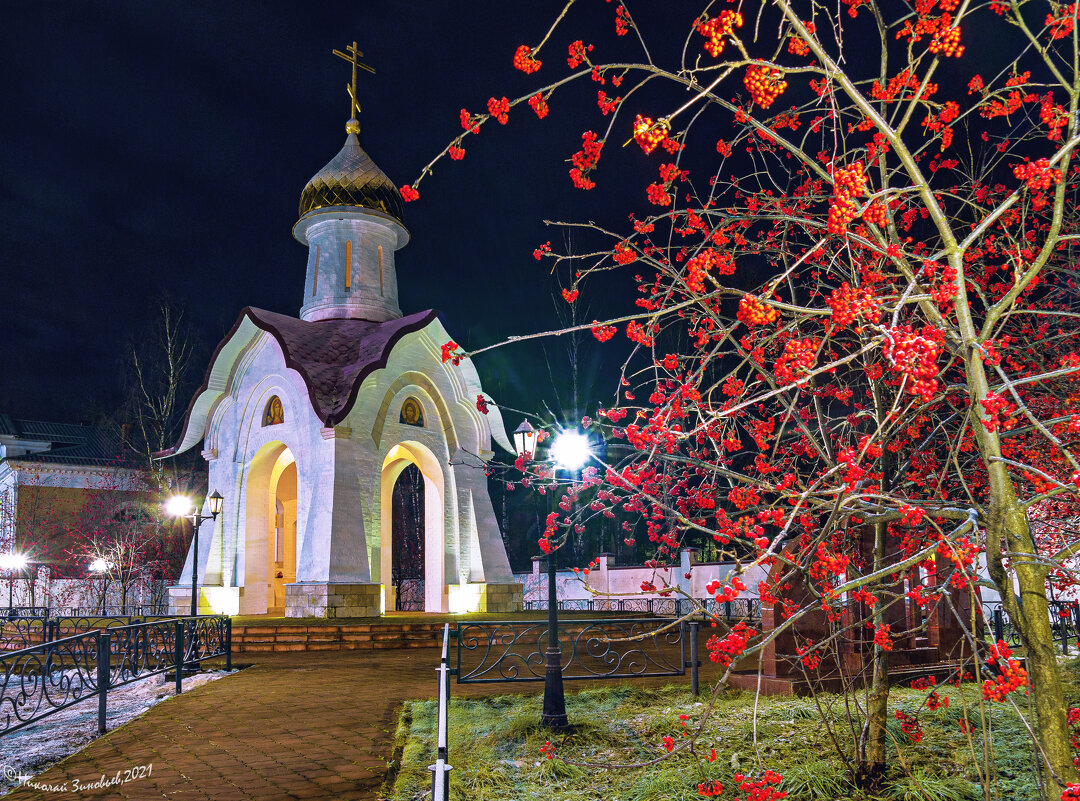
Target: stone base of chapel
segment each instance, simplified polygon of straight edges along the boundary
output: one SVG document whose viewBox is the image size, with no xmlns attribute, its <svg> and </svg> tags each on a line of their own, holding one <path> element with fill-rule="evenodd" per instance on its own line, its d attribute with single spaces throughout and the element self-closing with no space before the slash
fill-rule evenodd
<svg viewBox="0 0 1080 801">
<path fill-rule="evenodd" d="M 480 597 L 479 608 L 475 611 L 493 613 L 521 612 L 523 608 L 523 585 L 516 582 L 510 583 L 486 583 Z"/>
<path fill-rule="evenodd" d="M 345 618 L 378 617 L 382 612 L 382 597 L 380 584 L 360 583 L 299 582 L 285 585 L 285 617 Z"/>
</svg>

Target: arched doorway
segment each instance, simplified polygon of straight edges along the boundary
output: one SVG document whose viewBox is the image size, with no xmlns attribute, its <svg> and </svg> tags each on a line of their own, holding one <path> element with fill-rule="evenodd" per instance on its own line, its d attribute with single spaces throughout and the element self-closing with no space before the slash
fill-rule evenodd
<svg viewBox="0 0 1080 801">
<path fill-rule="evenodd" d="M 246 473 L 244 491 L 246 513 L 243 556 L 243 581 L 240 608 L 241 614 L 264 614 L 285 615 L 285 585 L 296 581 L 297 553 L 297 513 L 298 481 L 294 454 L 285 444 L 279 441 L 264 444 L 253 457 Z"/>
<path fill-rule="evenodd" d="M 279 456 L 272 471 L 269 496 L 273 505 L 270 517 L 272 528 L 268 536 L 268 613 L 284 615 L 286 602 L 285 595 L 285 585 L 296 581 L 297 474 L 295 462 L 290 450 L 286 447 Z"/>
<path fill-rule="evenodd" d="M 392 556 L 391 580 L 394 587 L 395 607 L 398 611 L 425 611 L 424 588 L 424 479 L 416 465 L 410 463 L 401 472 L 394 484 L 392 495 L 391 526 Z"/>
<path fill-rule="evenodd" d="M 379 573 L 384 595 L 384 608 L 391 611 L 397 608 L 397 593 L 394 583 L 394 564 L 396 555 L 393 518 L 395 492 L 401 476 L 409 467 L 413 467 L 410 492 L 412 496 L 422 495 L 422 500 L 416 499 L 416 509 L 422 516 L 422 555 L 423 599 L 422 610 L 430 612 L 447 612 L 447 587 L 444 573 L 445 553 L 444 489 L 446 481 L 442 466 L 430 449 L 418 442 L 406 441 L 393 446 L 385 456 L 381 473 L 380 504 L 381 552 Z"/>
</svg>

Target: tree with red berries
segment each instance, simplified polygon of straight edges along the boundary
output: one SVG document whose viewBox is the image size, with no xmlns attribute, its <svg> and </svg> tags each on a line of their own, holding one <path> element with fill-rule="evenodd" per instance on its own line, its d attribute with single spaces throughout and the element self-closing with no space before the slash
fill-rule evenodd
<svg viewBox="0 0 1080 801">
<path fill-rule="evenodd" d="M 619 513 L 629 537 L 648 535 L 664 560 L 690 537 L 710 536 L 742 565 L 784 568 L 757 589 L 794 621 L 811 607 L 838 609 L 857 592 L 873 634 L 874 666 L 859 759 L 871 774 L 885 762 L 889 604 L 912 604 L 961 617 L 991 701 L 1030 687 L 1035 713 L 1032 728 L 1051 799 L 1077 779 L 1050 621 L 1048 581 L 1074 586 L 1080 483 L 1080 320 L 1074 258 L 1080 227 L 1076 206 L 1080 167 L 1071 161 L 1080 139 L 1080 37 L 1077 4 L 928 0 L 892 5 L 866 0 L 844 0 L 839 8 L 780 0 L 687 15 L 682 49 L 651 40 L 626 3 L 614 5 L 611 41 L 587 43 L 562 30 L 575 24 L 572 1 L 535 46 L 519 45 L 512 64 L 537 84 L 519 98 L 491 97 L 487 113 L 460 112 L 462 131 L 439 157 L 461 158 L 466 139 L 527 110 L 551 124 L 570 85 L 591 83 L 596 95 L 596 130 L 585 130 L 570 160 L 568 190 L 602 192 L 608 161 L 616 184 L 629 172 L 648 169 L 628 226 L 574 225 L 575 253 L 561 253 L 547 243 L 534 254 L 571 273 L 567 303 L 622 280 L 637 287 L 637 301 L 622 314 L 576 327 L 604 342 L 622 332 L 634 349 L 614 378 L 618 393 L 594 415 L 608 440 L 625 444 L 630 455 L 595 472 L 550 521 L 543 536 L 549 549 L 592 515 Z M 1021 637 L 1025 667 L 999 648 L 976 647 L 978 620 L 953 607 L 952 590 L 974 591 L 981 562 Z M 752 647 L 753 636 L 733 630 L 719 642 L 728 660 Z M 953 570 L 933 588 L 904 582 L 906 570 Z M 786 603 L 785 585 L 798 578 L 813 601 Z M 743 594 L 734 581 L 715 588 L 720 599 Z M 407 200 L 419 198 L 419 180 L 402 191 Z M 813 666 L 817 649 L 806 644 L 804 664 Z"/>
</svg>

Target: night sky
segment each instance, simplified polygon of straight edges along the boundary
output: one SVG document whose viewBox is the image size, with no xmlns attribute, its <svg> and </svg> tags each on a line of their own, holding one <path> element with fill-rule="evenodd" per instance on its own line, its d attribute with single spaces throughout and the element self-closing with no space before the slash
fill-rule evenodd
<svg viewBox="0 0 1080 801">
<path fill-rule="evenodd" d="M 158 297 L 167 296 L 187 312 L 203 344 L 197 374 L 201 376 L 209 353 L 245 305 L 298 314 L 307 250 L 291 237 L 301 190 L 311 176 L 335 155 L 344 142 L 349 66 L 329 53 L 355 40 L 378 75 L 361 77 L 362 145 L 397 185 L 406 183 L 459 132 L 458 109 L 484 110 L 488 96 L 512 96 L 533 84 L 510 66 L 516 44 L 537 41 L 562 3 L 228 3 L 6 2 L 0 41 L 3 111 L 0 120 L 0 204 L 3 301 L 0 305 L 0 411 L 28 418 L 75 421 L 110 411 L 119 404 L 124 345 L 148 329 Z M 580 132 L 604 124 L 595 107 L 595 89 L 585 85 L 541 122 L 525 107 L 516 108 L 507 127 L 493 125 L 467 141 L 464 162 L 443 162 L 405 213 L 413 241 L 397 255 L 401 306 L 405 312 L 437 307 L 452 335 L 469 349 L 553 325 L 557 280 L 531 256 L 536 245 L 562 235 L 541 223 L 544 218 L 626 220 L 619 191 L 584 193 L 571 189 L 566 160 L 580 145 Z M 477 359 L 486 390 L 505 405 L 533 408 L 560 403 L 548 375 L 566 376 L 559 344 L 546 349 L 514 347 Z M 553 71 L 565 74 L 566 43 L 612 21 L 613 6 L 592 2 L 546 54 Z M 583 395 L 609 398 L 621 353 L 589 350 Z M 627 147 L 605 175 L 616 182 L 652 166 Z M 589 320 L 608 310 L 585 308 Z"/>
</svg>

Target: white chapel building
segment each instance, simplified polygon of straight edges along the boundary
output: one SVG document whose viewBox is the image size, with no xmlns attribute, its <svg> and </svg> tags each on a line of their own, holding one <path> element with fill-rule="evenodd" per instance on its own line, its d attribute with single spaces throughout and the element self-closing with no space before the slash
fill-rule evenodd
<svg viewBox="0 0 1080 801">
<path fill-rule="evenodd" d="M 204 382 L 192 401 L 180 441 L 167 455 L 183 452 L 202 442 L 209 471 L 209 491 L 224 495 L 222 514 L 200 526 L 197 555 L 189 552 L 178 586 L 169 589 L 172 610 L 183 614 L 190 607 L 191 570 L 197 570 L 200 612 L 333 617 L 371 616 L 394 610 L 402 598 L 391 568 L 395 546 L 390 504 L 396 480 L 412 464 L 422 476 L 423 506 L 422 565 L 413 565 L 424 611 L 513 611 L 521 608 L 521 586 L 514 582 L 487 488 L 484 461 L 492 457 L 492 440 L 511 451 L 498 408 L 492 403 L 486 416 L 476 409 L 481 383 L 471 362 L 442 363 L 441 346 L 451 339 L 433 310 L 401 314 L 394 254 L 409 242 L 400 192 L 358 144 L 359 123 L 352 119 L 343 148 L 304 188 L 293 236 L 309 250 L 299 318 L 247 307 L 214 352 Z"/>
</svg>

